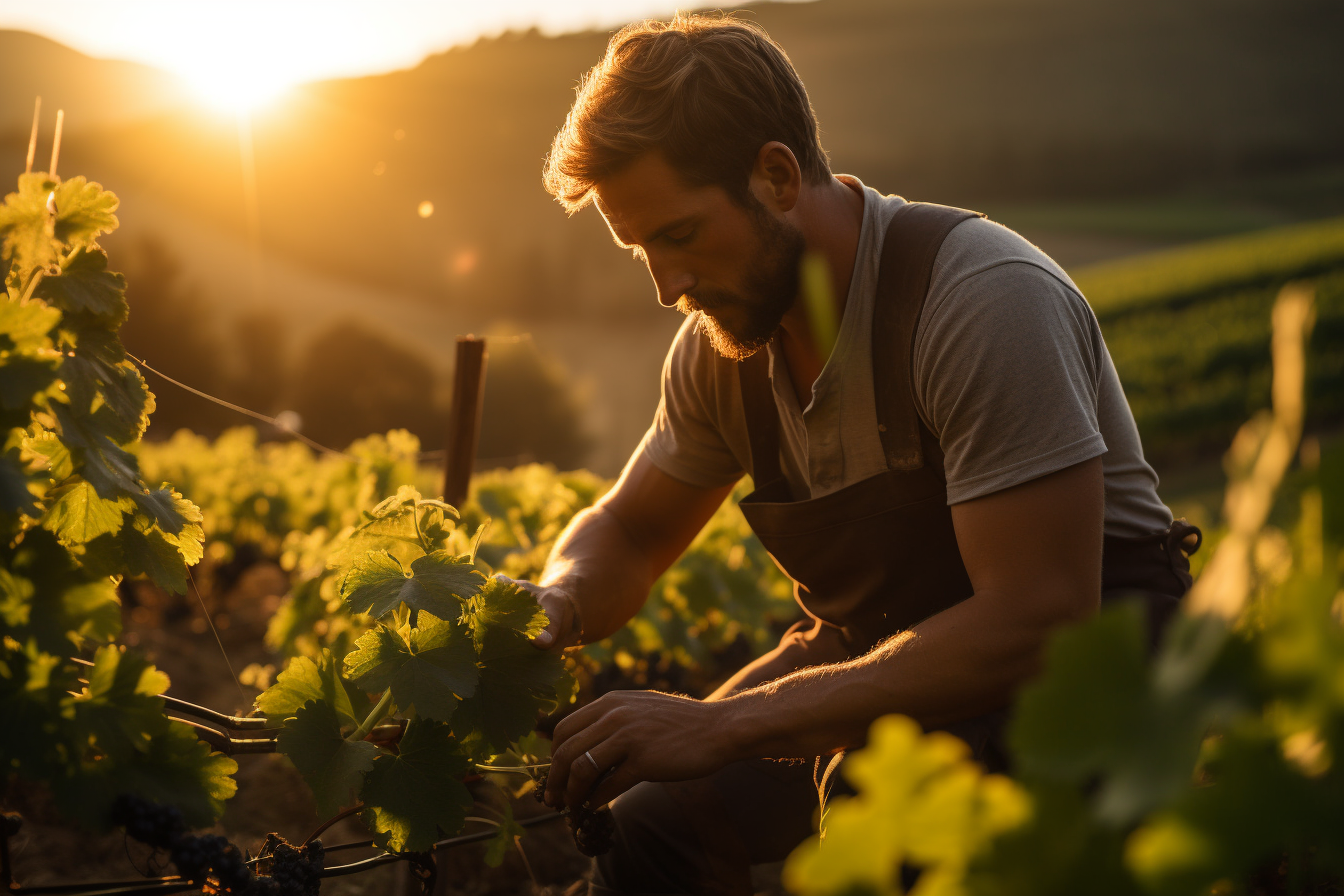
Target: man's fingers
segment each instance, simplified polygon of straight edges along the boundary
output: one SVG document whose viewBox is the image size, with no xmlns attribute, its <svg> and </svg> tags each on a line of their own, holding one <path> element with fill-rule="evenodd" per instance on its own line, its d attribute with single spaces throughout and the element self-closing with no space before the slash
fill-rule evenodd
<svg viewBox="0 0 1344 896">
<path fill-rule="evenodd" d="M 533 640 L 534 645 L 543 649 L 555 646 L 568 631 L 571 624 L 571 606 L 569 601 L 546 596 L 537 601 L 547 614 L 549 622 L 545 629 L 536 635 Z"/>
<path fill-rule="evenodd" d="M 565 804 L 572 807 L 591 801 L 593 790 L 597 784 L 625 759 L 624 752 L 610 739 L 590 748 L 573 760 L 569 768 L 569 774 L 565 792 Z"/>
<path fill-rule="evenodd" d="M 640 778 L 629 770 L 628 763 L 618 766 L 597 784 L 588 797 L 588 801 L 592 808 L 596 809 L 609 803 L 633 787 L 641 782 Z"/>
<path fill-rule="evenodd" d="M 570 776 L 578 770 L 582 774 L 582 767 L 592 765 L 583 755 L 584 751 L 592 749 L 607 737 L 606 727 L 600 724 L 603 712 L 600 699 L 563 719 L 564 732 L 558 725 L 552 740 L 551 766 L 548 773 L 545 801 L 548 806 L 559 806 L 566 802 Z"/>
</svg>

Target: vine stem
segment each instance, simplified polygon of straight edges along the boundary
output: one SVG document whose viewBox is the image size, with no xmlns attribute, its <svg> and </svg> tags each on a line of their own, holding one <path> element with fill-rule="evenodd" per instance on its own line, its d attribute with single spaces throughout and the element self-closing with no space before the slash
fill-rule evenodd
<svg viewBox="0 0 1344 896">
<path fill-rule="evenodd" d="M 392 695 L 389 687 L 383 694 L 376 705 L 363 722 L 346 740 L 352 742 L 362 741 L 387 714 L 392 701 Z"/>
<path fill-rule="evenodd" d="M 334 824 L 361 811 L 365 808 L 363 802 L 357 802 L 355 805 L 341 812 L 324 822 L 307 837 L 303 842 L 303 846 L 306 846 L 321 835 Z"/>
<path fill-rule="evenodd" d="M 421 530 L 419 519 L 419 505 L 418 503 L 413 506 L 413 519 L 417 536 L 423 549 L 427 555 L 433 553 Z"/>
<path fill-rule="evenodd" d="M 30 300 L 34 293 L 37 286 L 41 281 L 45 275 L 45 271 L 39 268 L 35 271 L 33 276 L 25 288 L 21 297 L 21 302 L 26 302 Z"/>
</svg>

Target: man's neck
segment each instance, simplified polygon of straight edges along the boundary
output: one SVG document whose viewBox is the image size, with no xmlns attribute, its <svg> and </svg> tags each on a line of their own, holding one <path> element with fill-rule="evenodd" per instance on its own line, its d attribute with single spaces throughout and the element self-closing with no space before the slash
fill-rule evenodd
<svg viewBox="0 0 1344 896">
<path fill-rule="evenodd" d="M 860 190 L 833 177 L 824 184 L 805 189 L 795 210 L 795 222 L 803 234 L 807 252 L 824 260 L 830 276 L 831 293 L 836 321 L 842 319 L 854 270 L 863 215 L 864 200 Z M 782 319 L 778 339 L 801 408 L 806 408 L 811 400 L 811 389 L 828 359 L 818 347 L 806 303 L 800 297 Z"/>
</svg>

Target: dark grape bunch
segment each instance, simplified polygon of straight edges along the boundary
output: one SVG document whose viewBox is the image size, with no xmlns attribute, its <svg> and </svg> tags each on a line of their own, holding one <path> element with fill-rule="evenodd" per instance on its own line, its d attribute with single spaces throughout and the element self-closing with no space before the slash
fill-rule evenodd
<svg viewBox="0 0 1344 896">
<path fill-rule="evenodd" d="M 124 827 L 131 837 L 157 849 L 171 849 L 174 843 L 187 832 L 187 826 L 180 810 L 173 806 L 160 804 L 129 795 L 120 795 L 113 803 L 111 820 L 114 825 Z"/>
<path fill-rule="evenodd" d="M 172 845 L 170 855 L 180 875 L 194 882 L 204 882 L 209 876 L 218 881 L 220 890 L 238 894 L 245 893 L 254 881 L 254 876 L 237 847 L 221 835 L 183 835 Z"/>
<path fill-rule="evenodd" d="M 295 847 L 276 834 L 271 832 L 267 837 L 261 853 L 269 879 L 279 886 L 279 893 L 298 896 L 318 896 L 320 884 L 319 874 L 324 864 L 324 851 L 320 840 L 314 840 L 301 847 Z"/>
<path fill-rule="evenodd" d="M 595 810 L 580 806 L 561 810 L 577 847 L 583 855 L 593 857 L 604 854 L 611 849 L 614 830 L 614 819 L 609 809 L 603 808 Z M 533 793 L 538 802 L 542 801 L 548 777 L 548 770 L 542 769 L 533 772 L 535 787 Z"/>
<path fill-rule="evenodd" d="M 113 803 L 112 822 L 123 827 L 131 837 L 157 849 L 167 850 L 180 876 L 194 883 L 214 882 L 213 891 L 238 896 L 319 896 L 320 873 L 324 866 L 324 852 L 320 840 L 315 840 L 298 849 L 274 833 L 268 835 L 261 854 L 264 874 L 255 873 L 236 846 L 220 835 L 195 835 L 188 833 L 185 820 L 176 808 L 124 794 Z"/>
</svg>

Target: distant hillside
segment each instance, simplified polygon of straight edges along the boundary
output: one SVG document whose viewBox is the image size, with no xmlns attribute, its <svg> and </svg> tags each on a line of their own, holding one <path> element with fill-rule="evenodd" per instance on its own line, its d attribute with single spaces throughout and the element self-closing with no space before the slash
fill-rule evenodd
<svg viewBox="0 0 1344 896">
<path fill-rule="evenodd" d="M 761 4 L 749 10 L 790 53 L 808 85 L 835 166 L 889 192 L 967 205 L 1019 200 L 1151 194 L 1210 179 L 1233 178 L 1343 162 L 1344 6 L 1330 0 L 1185 0 L 895 0 L 822 0 L 804 4 Z M 641 272 L 608 245 L 595 215 L 568 222 L 539 187 L 540 165 L 581 73 L 599 58 L 607 35 L 510 34 L 431 57 L 411 71 L 312 85 L 290 102 L 261 116 L 255 126 L 263 244 L 324 270 L 454 303 L 489 300 L 503 311 L 531 314 L 586 307 L 605 314 L 648 299 Z M 68 146 L 70 163 L 108 182 L 151 192 L 191 215 L 241 231 L 245 222 L 236 131 L 231 122 L 180 114 L 103 130 Z M 431 219 L 416 216 L 422 199 L 435 203 Z M 88 78 L 89 91 L 102 90 L 102 78 Z"/>
<path fill-rule="evenodd" d="M 0 29 L 0 133 L 21 134 L 26 142 L 32 118 L 34 97 L 41 94 L 46 111 L 45 134 L 49 141 L 56 109 L 65 109 L 70 133 L 78 134 L 94 127 L 119 124 L 162 113 L 186 101 L 179 81 L 168 73 L 136 63 L 91 58 L 47 38 L 25 32 Z"/>
</svg>

